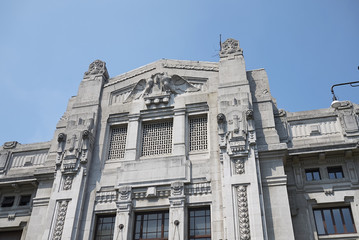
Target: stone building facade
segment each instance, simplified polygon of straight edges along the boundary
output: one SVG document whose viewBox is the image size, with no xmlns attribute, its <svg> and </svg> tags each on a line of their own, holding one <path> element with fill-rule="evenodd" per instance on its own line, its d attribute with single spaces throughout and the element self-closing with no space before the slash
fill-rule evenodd
<svg viewBox="0 0 359 240">
<path fill-rule="evenodd" d="M 51 239 L 113 239 L 117 240 L 158 239 L 180 240 L 191 239 L 240 240 L 281 239 L 285 240 L 344 239 L 359 239 L 356 227 L 359 227 L 359 150 L 358 105 L 347 101 L 340 102 L 336 108 L 291 113 L 277 108 L 275 100 L 270 93 L 268 79 L 264 69 L 246 70 L 242 51 L 237 40 L 229 39 L 222 44 L 219 62 L 206 62 L 171 60 L 160 60 L 110 79 L 104 62 L 97 60 L 91 63 L 79 87 L 78 94 L 70 99 L 65 113 L 56 126 L 53 139 L 49 142 L 29 144 L 6 142 L 0 149 L 0 239 L 46 240 Z"/>
</svg>

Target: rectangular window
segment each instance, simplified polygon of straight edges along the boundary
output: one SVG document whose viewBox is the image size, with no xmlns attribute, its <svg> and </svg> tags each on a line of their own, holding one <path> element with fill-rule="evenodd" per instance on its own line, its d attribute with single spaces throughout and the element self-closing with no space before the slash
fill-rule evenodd
<svg viewBox="0 0 359 240">
<path fill-rule="evenodd" d="M 109 150 L 108 159 L 119 159 L 124 158 L 125 148 L 126 144 L 127 130 L 127 126 L 122 126 L 120 127 L 116 127 L 111 129 L 111 134 L 110 145 Z"/>
<path fill-rule="evenodd" d="M 340 179 L 344 178 L 344 176 L 343 171 L 341 166 L 337 166 L 333 167 L 329 167 L 327 168 L 328 172 L 329 179 Z"/>
<path fill-rule="evenodd" d="M 169 212 L 147 212 L 145 213 L 136 213 L 135 221 L 135 225 L 134 240 L 168 240 Z"/>
<path fill-rule="evenodd" d="M 20 198 L 19 204 L 17 205 L 21 206 L 25 206 L 29 205 L 31 199 L 31 195 L 22 195 Z"/>
<path fill-rule="evenodd" d="M 1 202 L 1 207 L 12 207 L 14 205 L 15 197 L 16 196 L 5 196 L 3 199 L 2 204 Z"/>
<path fill-rule="evenodd" d="M 116 216 L 114 215 L 102 215 L 104 216 L 99 215 L 98 217 L 97 215 L 96 229 L 95 236 L 95 240 L 112 240 L 113 238 L 114 232 L 115 220 Z"/>
<path fill-rule="evenodd" d="M 190 151 L 197 151 L 206 150 L 208 149 L 207 136 L 207 116 L 202 116 L 198 117 L 193 117 L 189 118 L 189 123 Z"/>
<path fill-rule="evenodd" d="M 340 234 L 351 233 L 355 233 L 356 231 L 351 211 L 349 207 L 337 207 L 339 208 L 313 209 L 317 229 L 318 235 Z"/>
<path fill-rule="evenodd" d="M 199 239 L 206 240 L 210 240 L 211 238 L 211 222 L 210 209 L 208 208 L 197 208 L 195 209 L 189 209 L 189 239 L 192 240 Z"/>
<path fill-rule="evenodd" d="M 319 168 L 316 168 L 312 169 L 307 169 L 305 170 L 306 176 L 306 180 L 309 181 L 313 181 L 320 180 L 321 178 Z"/>
<path fill-rule="evenodd" d="M 144 123 L 142 133 L 142 156 L 148 156 L 159 155 L 172 154 L 172 140 L 173 124 L 173 120 L 169 121 L 155 122 Z"/>
</svg>

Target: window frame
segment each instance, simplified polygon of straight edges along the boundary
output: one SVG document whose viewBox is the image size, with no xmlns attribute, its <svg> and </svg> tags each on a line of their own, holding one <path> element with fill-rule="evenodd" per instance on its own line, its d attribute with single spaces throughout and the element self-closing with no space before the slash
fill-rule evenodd
<svg viewBox="0 0 359 240">
<path fill-rule="evenodd" d="M 135 212 L 134 217 L 133 235 L 132 236 L 134 240 L 138 239 L 141 240 L 168 240 L 169 238 L 169 211 L 167 210 L 160 210 L 158 211 L 147 211 Z M 159 238 L 143 238 L 144 215 L 149 215 L 151 214 L 160 214 L 162 215 L 161 224 L 161 237 Z M 140 234 L 139 238 L 136 238 L 137 217 L 139 216 L 142 216 L 140 222 L 140 230 L 139 234 Z M 165 222 L 167 218 L 167 231 L 165 231 Z M 165 237 L 165 233 L 167 232 L 167 237 Z M 156 222 L 157 221 L 160 219 L 156 218 Z M 167 213 L 167 217 L 166 219 L 166 215 Z"/>
<path fill-rule="evenodd" d="M 322 180 L 322 177 L 320 172 L 320 168 L 319 167 L 317 168 L 308 168 L 304 170 L 305 174 L 305 179 L 307 182 L 311 182 L 318 181 Z M 320 179 L 315 179 L 313 172 L 314 173 L 315 173 L 318 172 L 319 178 Z M 312 180 L 311 178 L 311 180 L 308 179 L 308 175 L 306 175 L 310 173 L 311 175 Z"/>
<path fill-rule="evenodd" d="M 94 235 L 93 239 L 96 240 L 98 239 L 98 237 L 105 237 L 103 236 L 98 236 L 98 230 L 99 219 L 104 218 L 113 218 L 113 224 L 111 228 L 112 230 L 112 239 L 113 238 L 115 237 L 116 219 L 116 213 L 111 213 L 106 214 L 96 214 L 95 217 L 95 228 Z M 111 236 L 111 235 L 105 235 L 107 236 Z"/>
<path fill-rule="evenodd" d="M 201 206 L 197 207 L 192 207 L 188 208 L 188 229 L 187 235 L 188 233 L 188 239 L 211 239 L 212 237 L 211 215 L 211 210 L 210 206 Z M 204 210 L 206 211 L 204 216 L 205 218 L 205 223 L 204 221 L 205 227 L 204 229 L 206 233 L 206 231 L 209 230 L 210 234 L 200 235 L 191 235 L 191 230 L 195 231 L 195 229 L 191 229 L 191 212 L 202 211 Z M 207 223 L 209 222 L 209 228 L 207 228 Z M 197 216 L 194 216 L 194 220 L 196 217 Z"/>
<path fill-rule="evenodd" d="M 337 179 L 343 179 L 345 178 L 343 168 L 340 164 L 340 166 L 329 166 L 327 167 L 328 179 L 332 179 L 330 180 Z M 342 176 L 340 177 L 337 176 L 337 173 L 340 172 Z M 331 177 L 331 173 L 334 174 L 334 178 Z M 340 171 L 336 171 L 334 170 L 339 170 L 340 168 Z M 334 172 L 330 172 L 331 169 Z"/>
<path fill-rule="evenodd" d="M 338 235 L 349 234 L 353 234 L 357 233 L 357 232 L 353 215 L 352 211 L 350 206 L 335 206 L 333 207 L 315 208 L 311 209 L 313 210 L 313 216 L 317 234 L 319 236 Z M 349 232 L 347 228 L 347 227 L 349 223 L 345 223 L 345 218 L 342 209 L 348 209 L 353 230 L 355 230 L 353 232 Z M 343 233 L 339 232 L 338 231 L 338 225 L 336 222 L 333 210 L 337 209 L 341 210 L 340 211 L 340 220 L 342 224 L 341 228 L 342 227 L 344 231 Z M 330 217 L 332 228 L 333 226 L 334 233 L 329 233 L 329 231 L 324 212 L 326 210 L 330 210 Z M 320 222 L 323 228 L 324 232 L 325 233 L 319 233 L 318 227 L 318 221 L 321 221 L 322 222 Z M 322 219 L 319 219 L 317 220 L 315 212 L 320 210 L 320 215 Z"/>
</svg>

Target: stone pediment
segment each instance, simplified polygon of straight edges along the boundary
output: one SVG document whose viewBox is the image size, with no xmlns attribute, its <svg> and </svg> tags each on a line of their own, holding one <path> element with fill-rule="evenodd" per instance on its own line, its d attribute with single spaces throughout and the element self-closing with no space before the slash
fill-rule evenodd
<svg viewBox="0 0 359 240">
<path fill-rule="evenodd" d="M 190 92 L 196 92 L 200 90 L 200 89 L 194 86 L 183 78 L 177 75 L 172 75 L 170 76 L 166 73 L 157 73 L 146 79 L 141 79 L 134 87 L 124 102 L 125 103 L 131 102 L 140 99 L 144 99 L 146 105 L 163 103 L 167 104 L 169 102 L 171 95 L 176 95 L 185 93 Z"/>
</svg>

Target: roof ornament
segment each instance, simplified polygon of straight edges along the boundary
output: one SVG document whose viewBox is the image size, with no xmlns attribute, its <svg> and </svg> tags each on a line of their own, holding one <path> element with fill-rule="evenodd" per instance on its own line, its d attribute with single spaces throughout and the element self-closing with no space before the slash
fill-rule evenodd
<svg viewBox="0 0 359 240">
<path fill-rule="evenodd" d="M 96 60 L 90 64 L 89 67 L 88 71 L 84 73 L 84 78 L 88 78 L 92 75 L 104 75 L 107 80 L 109 77 L 106 66 L 106 63 L 100 60 Z"/>
<path fill-rule="evenodd" d="M 241 55 L 243 54 L 243 50 L 240 48 L 239 41 L 231 38 L 230 38 L 225 41 L 226 42 L 221 43 L 220 57 L 223 58 L 223 57 L 227 57 L 232 54 L 237 55 Z"/>
</svg>

